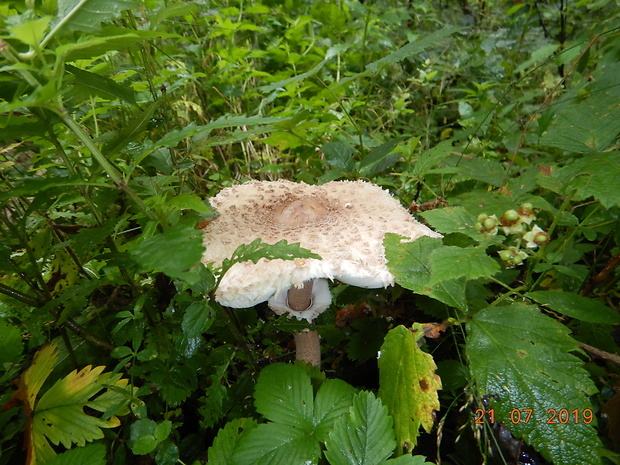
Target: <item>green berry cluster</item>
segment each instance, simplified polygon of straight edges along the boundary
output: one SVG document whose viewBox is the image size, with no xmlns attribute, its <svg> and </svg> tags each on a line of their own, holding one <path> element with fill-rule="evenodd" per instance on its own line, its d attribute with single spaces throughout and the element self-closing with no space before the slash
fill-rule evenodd
<svg viewBox="0 0 620 465">
<path fill-rule="evenodd" d="M 490 215 L 483 213 L 478 216 L 475 228 L 480 232 L 486 234 L 493 235 L 497 234 L 500 228 L 506 236 L 513 235 L 516 239 L 516 244 L 505 248 L 498 253 L 507 268 L 511 268 L 522 264 L 524 260 L 528 257 L 527 249 L 534 249 L 549 242 L 550 238 L 548 233 L 535 224 L 530 229 L 530 226 L 536 218 L 533 206 L 529 203 L 524 203 L 517 210 L 511 209 L 505 211 L 499 219 L 494 215 Z M 522 245 L 524 245 L 526 250 L 522 250 Z"/>
</svg>

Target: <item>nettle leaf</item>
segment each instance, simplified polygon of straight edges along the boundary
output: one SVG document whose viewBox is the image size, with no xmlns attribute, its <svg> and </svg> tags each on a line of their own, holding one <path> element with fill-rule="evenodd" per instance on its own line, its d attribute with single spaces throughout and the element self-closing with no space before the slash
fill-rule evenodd
<svg viewBox="0 0 620 465">
<path fill-rule="evenodd" d="M 441 389 L 441 381 L 435 373 L 436 365 L 431 355 L 422 351 L 418 346 L 413 332 L 401 325 L 389 331 L 382 346 L 378 360 L 378 365 L 380 372 L 380 383 L 379 396 L 387 407 L 394 420 L 397 444 L 407 452 L 416 444 L 421 426 L 429 433 L 434 423 L 434 412 L 440 409 L 437 391 Z M 417 333 L 423 334 L 420 326 Z"/>
<path fill-rule="evenodd" d="M 263 369 L 259 376 L 255 392 L 255 404 L 257 411 L 271 422 L 261 424 L 247 432 L 241 439 L 235 451 L 232 463 L 240 465 L 250 463 L 257 464 L 284 465 L 308 463 L 316 463 L 321 453 L 320 441 L 325 441 L 333 427 L 334 423 L 351 405 L 356 390 L 342 380 L 327 380 L 322 383 L 315 397 L 311 375 L 304 367 L 297 365 L 273 364 Z"/>
<path fill-rule="evenodd" d="M 417 293 L 429 296 L 450 306 L 462 309 L 466 309 L 465 292 L 465 279 L 442 280 L 433 285 L 430 284 L 431 276 L 430 258 L 432 253 L 442 246 L 441 240 L 424 236 L 412 242 L 401 243 L 401 237 L 394 234 L 386 234 L 384 240 L 385 252 L 389 269 L 396 278 L 396 282 L 403 287 Z"/>
<path fill-rule="evenodd" d="M 388 414 L 388 409 L 371 392 L 359 392 L 353 399 L 353 403 L 348 412 L 337 421 L 326 443 L 326 450 L 325 455 L 331 465 L 348 465 L 352 464 L 375 465 L 381 464 L 392 455 L 396 446 L 395 434 L 392 425 L 392 419 Z"/>
<path fill-rule="evenodd" d="M 200 274 L 191 269 L 199 267 L 204 250 L 201 234 L 190 224 L 180 223 L 167 229 L 162 233 L 157 234 L 146 239 L 129 251 L 130 255 L 146 270 L 156 270 L 161 271 L 173 278 L 182 278 L 193 284 L 199 279 Z"/>
<path fill-rule="evenodd" d="M 533 299 L 541 305 L 547 306 L 552 310 L 570 317 L 591 323 L 610 324 L 614 325 L 620 323 L 620 316 L 610 308 L 601 302 L 572 293 L 557 291 L 534 291 L 526 294 L 526 297 Z"/>
<path fill-rule="evenodd" d="M 588 397 L 597 391 L 581 360 L 568 352 L 578 349 L 578 343 L 568 335 L 568 329 L 557 321 L 541 313 L 537 307 L 517 303 L 503 307 L 489 307 L 477 313 L 467 324 L 468 335 L 466 348 L 472 375 L 476 382 L 478 396 L 498 396 L 499 401 L 494 403 L 496 421 L 504 423 L 516 437 L 523 438 L 547 459 L 557 465 L 601 464 L 600 449 L 602 445 L 595 429 L 595 421 L 589 424 L 572 419 L 564 424 L 550 422 L 553 413 L 565 409 L 569 412 L 577 411 L 580 415 L 592 406 Z M 524 408 L 532 411 L 528 422 L 512 423 L 510 415 L 516 409 L 525 416 Z"/>
<path fill-rule="evenodd" d="M 430 264 L 432 272 L 429 284 L 433 285 L 443 281 L 460 278 L 474 279 L 478 278 L 491 276 L 500 270 L 500 266 L 497 262 L 487 255 L 483 247 L 464 247 L 444 246 L 432 252 L 430 258 Z"/>
</svg>

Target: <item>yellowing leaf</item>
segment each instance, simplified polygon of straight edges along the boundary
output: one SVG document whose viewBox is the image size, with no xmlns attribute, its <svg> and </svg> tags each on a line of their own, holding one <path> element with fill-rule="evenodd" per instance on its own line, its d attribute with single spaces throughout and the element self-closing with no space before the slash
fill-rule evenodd
<svg viewBox="0 0 620 465">
<path fill-rule="evenodd" d="M 113 415 L 108 418 L 100 418 L 86 414 L 84 407 L 100 412 L 114 411 L 117 415 L 128 413 L 127 407 L 128 397 L 123 393 L 129 381 L 122 379 L 120 374 L 102 373 L 105 367 L 86 367 L 80 371 L 75 370 L 64 378 L 58 381 L 37 401 L 38 392 L 50 373 L 58 357 L 58 350 L 55 344 L 44 345 L 35 355 L 33 363 L 22 376 L 18 398 L 23 401 L 26 414 L 30 416 L 26 429 L 27 465 L 43 465 L 54 458 L 56 454 L 50 443 L 70 448 L 74 444 L 84 446 L 86 442 L 104 437 L 101 428 L 111 428 L 120 425 L 118 417 Z"/>
<path fill-rule="evenodd" d="M 401 325 L 389 331 L 381 348 L 378 364 L 380 372 L 380 386 L 379 395 L 382 401 L 387 407 L 394 420 L 397 442 L 408 452 L 416 444 L 420 425 L 429 433 L 434 422 L 434 411 L 439 410 L 439 404 L 437 391 L 441 389 L 441 381 L 435 373 L 436 365 L 431 355 L 422 351 L 417 345 L 414 333 Z M 422 334 L 422 325 L 415 325 L 413 329 L 418 329 Z"/>
</svg>

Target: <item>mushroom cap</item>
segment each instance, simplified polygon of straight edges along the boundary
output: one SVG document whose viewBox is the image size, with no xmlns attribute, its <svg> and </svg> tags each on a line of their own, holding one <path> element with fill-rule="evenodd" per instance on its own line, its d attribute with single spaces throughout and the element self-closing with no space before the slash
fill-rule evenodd
<svg viewBox="0 0 620 465">
<path fill-rule="evenodd" d="M 393 285 L 394 277 L 388 269 L 384 251 L 383 241 L 385 233 L 395 233 L 413 240 L 422 236 L 443 237 L 416 221 L 389 192 L 374 184 L 362 181 L 336 181 L 318 185 L 283 181 L 252 181 L 224 189 L 209 201 L 220 215 L 205 228 L 203 242 L 206 250 L 201 261 L 220 266 L 223 260 L 232 256 L 237 247 L 259 238 L 265 243 L 272 244 L 284 239 L 289 243 L 299 242 L 301 246 L 321 256 L 323 260 L 315 259 L 273 260 L 261 259 L 255 264 L 249 260 L 232 266 L 223 277 L 215 295 L 216 300 L 224 305 L 235 308 L 251 307 L 293 287 L 301 288 L 304 281 L 319 278 L 336 279 L 344 283 L 365 288 L 378 288 Z"/>
</svg>

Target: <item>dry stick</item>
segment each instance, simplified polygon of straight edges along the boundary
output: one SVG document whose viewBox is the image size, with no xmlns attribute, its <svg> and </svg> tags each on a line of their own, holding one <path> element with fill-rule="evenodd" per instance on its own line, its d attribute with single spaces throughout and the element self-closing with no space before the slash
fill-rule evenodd
<svg viewBox="0 0 620 465">
<path fill-rule="evenodd" d="M 296 347 L 296 356 L 297 360 L 305 361 L 317 367 L 320 366 L 321 355 L 320 350 L 320 344 L 318 331 L 313 331 L 306 328 L 300 332 L 294 334 L 294 338 Z M 309 308 L 312 303 L 312 296 L 313 280 L 305 282 L 301 288 L 292 287 L 288 292 L 287 299 L 288 306 L 295 311 L 303 311 Z"/>
<path fill-rule="evenodd" d="M 581 342 L 579 344 L 582 349 L 593 357 L 594 357 L 609 361 L 619 366 L 620 366 L 620 356 L 617 354 L 610 353 L 589 345 Z"/>
</svg>

